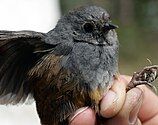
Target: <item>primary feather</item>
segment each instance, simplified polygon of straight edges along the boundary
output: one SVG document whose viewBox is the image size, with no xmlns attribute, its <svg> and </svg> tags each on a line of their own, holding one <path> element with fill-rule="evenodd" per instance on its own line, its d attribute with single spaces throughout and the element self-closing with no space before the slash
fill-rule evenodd
<svg viewBox="0 0 158 125">
<path fill-rule="evenodd" d="M 31 90 L 30 91 L 29 85 L 27 82 L 28 78 L 27 74 L 28 72 L 35 64 L 42 55 L 38 53 L 36 54 L 33 52 L 39 50 L 48 49 L 43 45 L 45 44 L 43 40 L 45 36 L 45 34 L 31 31 L 0 31 L 0 98 L 2 98 L 0 102 L 2 104 L 16 104 L 20 102 L 24 102 L 26 99 Z"/>
</svg>

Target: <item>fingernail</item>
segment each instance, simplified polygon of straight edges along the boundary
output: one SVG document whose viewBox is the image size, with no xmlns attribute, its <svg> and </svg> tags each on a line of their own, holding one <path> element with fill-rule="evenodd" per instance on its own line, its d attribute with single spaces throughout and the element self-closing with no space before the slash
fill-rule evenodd
<svg viewBox="0 0 158 125">
<path fill-rule="evenodd" d="M 101 107 L 101 112 L 100 110 L 101 115 L 103 115 L 105 117 L 109 116 L 108 115 L 108 112 L 111 112 L 108 110 L 112 108 L 109 107 L 113 107 L 111 106 L 116 104 L 114 103 L 116 103 L 118 98 L 117 94 L 113 91 L 109 90 L 103 98 L 101 102 L 100 109 Z M 107 116 L 105 116 L 106 114 Z"/>
<path fill-rule="evenodd" d="M 134 101 L 138 103 L 134 106 L 133 105 L 133 109 L 132 107 L 129 115 L 129 123 L 132 125 L 134 125 L 135 124 L 137 120 L 137 116 L 142 103 L 142 97 L 141 99 L 142 95 L 142 91 L 138 89 L 135 89 L 134 92 L 135 92 L 134 95 L 136 97 L 133 97 L 137 99 Z"/>
<path fill-rule="evenodd" d="M 80 108 L 80 109 L 76 111 L 75 115 L 71 118 L 70 117 L 69 125 L 94 125 L 96 121 L 96 116 L 95 111 L 88 107 L 82 107 L 84 108 Z"/>
<path fill-rule="evenodd" d="M 74 119 L 80 114 L 89 108 L 90 107 L 83 107 L 79 109 L 75 112 L 75 113 L 70 116 L 69 118 L 70 124 L 73 120 Z"/>
</svg>

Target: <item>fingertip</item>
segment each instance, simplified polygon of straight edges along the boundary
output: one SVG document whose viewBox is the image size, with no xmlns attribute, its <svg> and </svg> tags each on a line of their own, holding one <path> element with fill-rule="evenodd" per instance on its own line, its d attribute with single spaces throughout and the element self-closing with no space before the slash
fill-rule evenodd
<svg viewBox="0 0 158 125">
<path fill-rule="evenodd" d="M 85 107 L 87 108 L 82 108 L 76 111 L 75 115 L 73 115 L 75 116 L 71 118 L 69 124 L 72 125 L 95 125 L 96 119 L 95 112 L 90 108 L 89 108 Z"/>
<path fill-rule="evenodd" d="M 100 106 L 100 113 L 103 117 L 108 118 L 112 116 L 114 114 L 112 113 L 116 111 L 112 111 L 116 108 L 114 108 L 116 105 L 116 101 L 117 103 L 118 98 L 117 94 L 113 91 L 109 90 L 106 95 L 105 95 L 101 101 Z"/>
<path fill-rule="evenodd" d="M 114 83 L 112 87 L 103 98 L 100 105 L 101 106 L 101 110 L 100 113 L 103 117 L 108 118 L 115 116 L 121 109 L 123 105 L 125 98 L 126 90 L 125 92 L 126 85 L 125 81 L 121 80 L 123 79 L 118 78 L 118 79 L 114 81 Z"/>
</svg>

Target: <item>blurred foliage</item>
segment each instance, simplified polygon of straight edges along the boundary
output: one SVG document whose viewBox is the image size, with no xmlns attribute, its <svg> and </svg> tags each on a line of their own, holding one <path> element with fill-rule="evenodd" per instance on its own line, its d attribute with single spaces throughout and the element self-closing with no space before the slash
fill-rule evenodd
<svg viewBox="0 0 158 125">
<path fill-rule="evenodd" d="M 141 69 L 141 68 L 150 64 L 147 60 L 147 58 L 150 59 L 153 64 L 158 64 L 158 53 L 157 55 L 158 47 L 158 1 L 154 0 L 60 0 L 60 2 L 62 14 L 67 13 L 69 9 L 70 10 L 77 7 L 84 5 L 95 5 L 100 6 L 107 9 L 106 10 L 111 14 L 112 19 L 115 24 L 119 25 L 119 29 L 117 31 L 119 37 L 120 45 L 120 52 L 119 69 L 121 73 L 126 74 L 131 74 L 135 71 L 137 71 Z"/>
</svg>

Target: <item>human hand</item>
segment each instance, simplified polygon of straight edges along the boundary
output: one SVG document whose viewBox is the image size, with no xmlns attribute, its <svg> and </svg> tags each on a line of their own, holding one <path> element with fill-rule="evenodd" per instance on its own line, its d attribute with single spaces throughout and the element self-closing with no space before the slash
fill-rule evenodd
<svg viewBox="0 0 158 125">
<path fill-rule="evenodd" d="M 126 76 L 120 76 L 114 83 L 114 84 L 111 89 L 103 98 L 100 105 L 101 109 L 100 114 L 107 119 L 105 119 L 105 125 L 157 125 L 158 123 L 158 97 L 150 90 L 145 86 L 140 86 L 132 89 L 126 93 L 125 89 L 131 78 L 132 77 Z M 79 109 L 76 114 L 72 119 L 71 117 L 70 125 L 96 125 L 97 120 L 96 117 L 95 112 L 91 109 L 87 107 L 86 107 Z"/>
</svg>

